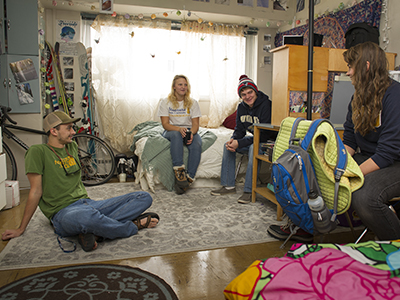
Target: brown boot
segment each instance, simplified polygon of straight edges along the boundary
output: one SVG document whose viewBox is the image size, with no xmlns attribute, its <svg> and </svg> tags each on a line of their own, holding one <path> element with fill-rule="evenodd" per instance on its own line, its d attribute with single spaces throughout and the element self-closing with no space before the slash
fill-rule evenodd
<svg viewBox="0 0 400 300">
<path fill-rule="evenodd" d="M 176 180 L 176 187 L 178 187 L 180 189 L 186 190 L 189 186 L 189 182 L 188 184 L 185 168 L 184 164 L 183 166 L 173 167 L 175 175 Z"/>
<path fill-rule="evenodd" d="M 195 179 L 193 179 L 188 175 L 187 174 L 187 179 L 189 186 L 193 183 Z"/>
</svg>

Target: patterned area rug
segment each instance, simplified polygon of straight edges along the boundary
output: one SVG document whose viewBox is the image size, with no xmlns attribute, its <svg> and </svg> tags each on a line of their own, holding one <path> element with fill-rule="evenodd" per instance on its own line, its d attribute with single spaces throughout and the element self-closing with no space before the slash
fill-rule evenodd
<svg viewBox="0 0 400 300">
<path fill-rule="evenodd" d="M 97 250 L 90 252 L 84 252 L 75 238 L 69 238 L 77 244 L 77 250 L 71 253 L 64 253 L 60 248 L 57 241 L 57 237 L 48 221 L 38 209 L 23 236 L 11 240 L 0 254 L 0 270 L 63 265 L 115 260 L 183 252 L 206 250 L 275 241 L 267 232 L 268 225 L 276 222 L 276 205 L 262 197 L 258 198 L 256 202 L 244 205 L 237 202 L 237 198 L 241 195 L 243 186 L 238 186 L 237 193 L 224 196 L 210 196 L 210 188 L 194 188 L 182 195 L 178 195 L 174 192 L 169 192 L 160 186 L 153 195 L 153 205 L 149 210 L 158 213 L 161 219 L 157 228 L 141 230 L 138 234 L 126 239 L 107 240 L 99 244 Z M 132 183 L 111 183 L 87 189 L 90 197 L 96 200 L 108 198 L 140 189 L 139 185 Z M 63 241 L 63 245 L 66 250 L 72 249 L 71 244 Z"/>
<path fill-rule="evenodd" d="M 179 300 L 172 288 L 162 279 L 155 275 L 137 268 L 115 265 L 100 265 L 83 265 L 61 268 L 47 271 L 32 275 L 9 284 L 0 289 L 0 299 L 56 299 L 60 300 L 67 299 L 100 299 L 104 300 L 113 299 L 136 299 Z"/>
</svg>

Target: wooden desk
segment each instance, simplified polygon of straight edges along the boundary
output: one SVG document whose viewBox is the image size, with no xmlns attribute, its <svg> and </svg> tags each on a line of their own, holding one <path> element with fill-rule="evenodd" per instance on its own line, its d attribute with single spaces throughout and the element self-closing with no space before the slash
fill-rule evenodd
<svg viewBox="0 0 400 300">
<path fill-rule="evenodd" d="M 266 130 L 279 131 L 280 126 L 270 124 L 261 123 L 257 124 L 253 124 L 254 128 L 253 149 L 253 159 L 252 182 L 252 202 L 254 203 L 256 200 L 256 195 L 257 193 L 261 195 L 277 205 L 277 220 L 280 221 L 282 220 L 283 211 L 281 207 L 277 201 L 274 193 L 266 186 L 262 187 L 257 187 L 257 181 L 258 161 L 264 161 L 270 163 L 268 157 L 263 154 L 259 154 L 257 149 L 259 149 L 260 139 L 260 130 Z M 334 124 L 341 139 L 343 135 L 343 126 L 340 124 Z"/>
<path fill-rule="evenodd" d="M 274 194 L 271 190 L 266 187 L 257 187 L 257 179 L 258 161 L 270 162 L 267 156 L 258 153 L 259 146 L 260 142 L 260 130 L 268 130 L 279 131 L 280 126 L 270 125 L 272 124 L 259 123 L 261 124 L 254 124 L 253 152 L 253 162 L 252 185 L 252 202 L 255 202 L 256 198 L 256 193 L 258 193 L 277 205 L 277 220 L 279 221 L 282 219 L 283 211 L 281 207 L 277 201 Z"/>
</svg>

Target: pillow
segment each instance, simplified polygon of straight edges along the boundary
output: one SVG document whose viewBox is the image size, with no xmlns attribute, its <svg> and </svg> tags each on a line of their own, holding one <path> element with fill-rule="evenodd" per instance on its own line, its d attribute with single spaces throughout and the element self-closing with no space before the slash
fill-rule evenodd
<svg viewBox="0 0 400 300">
<path fill-rule="evenodd" d="M 234 112 L 234 113 L 227 117 L 224 121 L 222 125 L 226 127 L 227 128 L 234 130 L 236 125 L 236 117 L 237 111 Z"/>
</svg>

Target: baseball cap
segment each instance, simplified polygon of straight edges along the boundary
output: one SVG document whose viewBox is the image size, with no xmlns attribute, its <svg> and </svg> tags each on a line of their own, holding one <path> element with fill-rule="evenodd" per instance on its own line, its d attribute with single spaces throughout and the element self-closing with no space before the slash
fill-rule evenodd
<svg viewBox="0 0 400 300">
<path fill-rule="evenodd" d="M 50 130 L 50 129 L 62 124 L 66 124 L 78 122 L 81 118 L 71 118 L 69 115 L 62 111 L 54 111 L 46 116 L 43 122 L 43 128 L 46 133 Z"/>
</svg>

